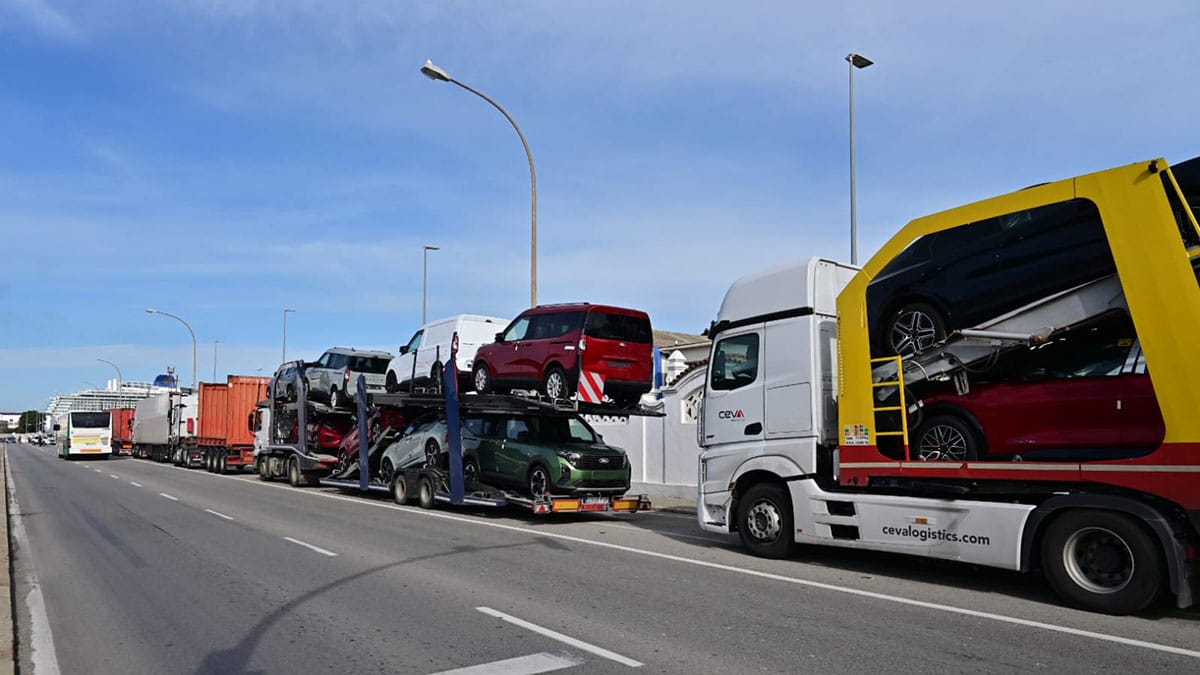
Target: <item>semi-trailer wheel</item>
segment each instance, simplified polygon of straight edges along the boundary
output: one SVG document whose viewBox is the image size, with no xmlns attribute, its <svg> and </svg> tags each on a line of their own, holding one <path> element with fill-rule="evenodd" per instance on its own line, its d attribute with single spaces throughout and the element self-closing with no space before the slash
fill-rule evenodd
<svg viewBox="0 0 1200 675">
<path fill-rule="evenodd" d="M 1139 612 L 1155 601 L 1164 591 L 1165 568 L 1163 554 L 1154 536 L 1134 518 L 1118 512 L 1080 509 L 1063 513 L 1047 525 L 1042 542 L 1042 562 L 1044 574 L 1053 590 L 1067 603 L 1088 610 L 1117 615 Z"/>
<path fill-rule="evenodd" d="M 293 456 L 288 463 L 288 476 L 289 484 L 294 487 L 300 487 L 302 484 L 302 478 L 298 463 L 298 462 Z"/>
<path fill-rule="evenodd" d="M 223 475 L 227 473 L 227 455 L 222 451 L 217 458 L 216 467 L 216 473 Z"/>
<path fill-rule="evenodd" d="M 408 493 L 406 477 L 402 474 L 396 474 L 392 479 L 390 484 L 392 496 L 396 503 L 402 505 L 407 505 L 411 503 L 411 497 Z"/>
<path fill-rule="evenodd" d="M 435 507 L 434 488 L 432 480 L 428 475 L 422 475 L 418 482 L 419 492 L 418 496 L 419 504 L 423 509 L 432 509 Z"/>
<path fill-rule="evenodd" d="M 268 482 L 272 480 L 272 477 L 269 470 L 269 459 L 263 455 L 256 458 L 256 462 L 259 478 L 261 481 Z"/>
<path fill-rule="evenodd" d="M 751 487 L 743 494 L 738 503 L 736 524 L 741 541 L 752 554 L 768 558 L 785 558 L 790 553 L 793 541 L 793 517 L 790 499 L 784 486 L 773 483 L 762 483 Z"/>
</svg>

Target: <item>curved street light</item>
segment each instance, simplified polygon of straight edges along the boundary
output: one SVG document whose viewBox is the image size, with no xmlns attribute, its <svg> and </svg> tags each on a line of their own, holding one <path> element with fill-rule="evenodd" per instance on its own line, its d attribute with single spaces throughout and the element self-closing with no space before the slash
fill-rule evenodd
<svg viewBox="0 0 1200 675">
<path fill-rule="evenodd" d="M 97 358 L 97 361 L 107 364 L 111 366 L 117 371 L 118 377 L 118 385 L 117 390 L 119 394 L 123 389 L 123 379 L 121 371 L 119 367 L 115 363 L 105 359 Z"/>
<path fill-rule="evenodd" d="M 188 322 L 180 317 L 170 313 L 151 308 L 148 308 L 144 311 L 149 314 L 158 314 L 172 318 L 182 323 L 187 328 L 192 339 L 193 347 L 193 391 L 197 390 L 197 345 L 194 331 Z"/>
<path fill-rule="evenodd" d="M 531 177 L 531 306 L 537 306 L 537 203 L 536 172 L 532 153 L 524 134 L 515 120 L 504 108 L 494 100 L 481 92 L 451 77 L 446 71 L 427 60 L 420 70 L 422 74 L 432 80 L 452 83 L 482 98 L 498 110 L 510 123 L 517 133 L 522 143 L 529 165 Z"/>
</svg>

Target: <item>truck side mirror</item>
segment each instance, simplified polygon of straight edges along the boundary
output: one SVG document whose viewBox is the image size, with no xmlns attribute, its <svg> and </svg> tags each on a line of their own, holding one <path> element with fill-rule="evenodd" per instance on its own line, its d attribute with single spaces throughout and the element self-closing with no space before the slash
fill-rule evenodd
<svg viewBox="0 0 1200 675">
<path fill-rule="evenodd" d="M 54 424 L 53 426 L 53 430 L 55 431 L 59 431 L 61 430 L 61 426 L 58 424 Z"/>
</svg>

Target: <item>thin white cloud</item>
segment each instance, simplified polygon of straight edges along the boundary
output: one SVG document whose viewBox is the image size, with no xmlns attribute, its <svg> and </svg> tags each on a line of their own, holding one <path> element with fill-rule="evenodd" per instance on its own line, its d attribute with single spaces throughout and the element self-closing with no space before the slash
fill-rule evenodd
<svg viewBox="0 0 1200 675">
<path fill-rule="evenodd" d="M 0 0 L 0 11 L 5 10 L 11 14 L 15 14 L 45 35 L 58 40 L 67 41 L 78 41 L 84 37 L 83 32 L 75 21 L 63 11 L 56 8 L 47 0 Z"/>
</svg>

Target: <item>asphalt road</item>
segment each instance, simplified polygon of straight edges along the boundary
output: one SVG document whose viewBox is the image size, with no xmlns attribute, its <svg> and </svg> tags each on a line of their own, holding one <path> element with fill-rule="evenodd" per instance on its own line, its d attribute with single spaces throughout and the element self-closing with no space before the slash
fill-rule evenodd
<svg viewBox="0 0 1200 675">
<path fill-rule="evenodd" d="M 675 513 L 539 518 L 514 510 L 421 510 L 323 488 L 298 489 L 248 476 L 221 476 L 130 459 L 67 462 L 54 457 L 52 448 L 9 446 L 10 470 L 30 550 L 14 551 L 18 570 L 32 567 L 40 583 L 62 673 L 261 673 L 366 672 L 433 673 L 462 668 L 491 673 L 578 672 L 732 673 L 755 672 L 1197 672 L 1200 668 L 1200 613 L 1163 607 L 1140 617 L 1109 617 L 1063 608 L 1038 579 L 984 568 L 871 553 L 809 548 L 787 561 L 768 561 L 747 556 L 733 539 L 703 533 L 689 516 Z"/>
</svg>

